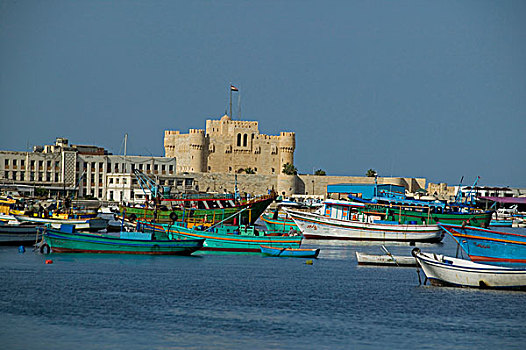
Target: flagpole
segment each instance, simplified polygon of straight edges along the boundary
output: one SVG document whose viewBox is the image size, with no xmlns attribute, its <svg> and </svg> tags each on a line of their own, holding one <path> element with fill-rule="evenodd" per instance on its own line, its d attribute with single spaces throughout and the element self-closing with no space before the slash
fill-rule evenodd
<svg viewBox="0 0 526 350">
<path fill-rule="evenodd" d="M 230 104 L 229 102 L 230 110 L 230 115 L 229 115 L 231 119 L 233 119 L 232 114 L 232 85 L 231 83 L 229 88 L 230 92 Z"/>
</svg>

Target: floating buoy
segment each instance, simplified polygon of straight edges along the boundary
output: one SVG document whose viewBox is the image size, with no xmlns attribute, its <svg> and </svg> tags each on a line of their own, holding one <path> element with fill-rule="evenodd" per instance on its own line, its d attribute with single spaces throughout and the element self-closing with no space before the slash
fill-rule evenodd
<svg viewBox="0 0 526 350">
<path fill-rule="evenodd" d="M 54 262 L 51 260 L 45 260 L 45 264 L 51 264 Z"/>
<path fill-rule="evenodd" d="M 306 259 L 305 264 L 309 265 L 313 265 L 313 260 L 307 260 Z"/>
<path fill-rule="evenodd" d="M 25 247 L 21 245 L 21 246 L 18 247 L 18 252 L 21 253 L 25 253 Z"/>
</svg>

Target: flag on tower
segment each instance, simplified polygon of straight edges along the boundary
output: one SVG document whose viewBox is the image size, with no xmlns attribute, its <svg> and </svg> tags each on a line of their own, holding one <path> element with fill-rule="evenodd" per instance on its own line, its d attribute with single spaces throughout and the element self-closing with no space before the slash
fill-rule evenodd
<svg viewBox="0 0 526 350">
<path fill-rule="evenodd" d="M 238 91 L 238 88 L 234 87 L 236 86 L 231 85 L 231 91 Z"/>
</svg>

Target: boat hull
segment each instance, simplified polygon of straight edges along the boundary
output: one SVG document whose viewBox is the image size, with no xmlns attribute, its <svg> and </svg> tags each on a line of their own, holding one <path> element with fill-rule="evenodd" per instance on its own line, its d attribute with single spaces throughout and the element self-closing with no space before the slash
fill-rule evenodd
<svg viewBox="0 0 526 350">
<path fill-rule="evenodd" d="M 356 252 L 357 261 L 359 265 L 365 265 L 388 266 L 416 266 L 417 264 L 415 258 L 411 256 L 394 256 L 385 254 L 383 255 L 374 255 Z"/>
<path fill-rule="evenodd" d="M 101 253 L 124 254 L 168 255 L 189 255 L 201 248 L 205 240 L 200 239 L 190 240 L 154 240 L 126 239 L 105 235 L 86 233 L 67 233 L 51 229 L 47 229 L 44 233 L 43 238 L 45 243 L 51 248 L 51 252 L 56 253 Z"/>
<path fill-rule="evenodd" d="M 203 247 L 199 252 L 233 252 L 256 253 L 260 253 L 260 246 L 262 245 L 280 248 L 299 248 L 302 241 L 302 236 L 268 236 L 262 235 L 258 236 L 238 234 L 223 234 L 215 232 L 200 231 L 183 227 L 179 225 L 153 224 L 145 222 L 141 222 L 141 226 L 145 231 L 167 233 L 171 236 L 180 239 L 205 239 Z"/>
<path fill-rule="evenodd" d="M 215 223 L 231 217 L 224 223 L 231 223 L 233 222 L 253 224 L 274 200 L 276 196 L 264 196 L 248 201 L 244 201 L 240 203 L 236 203 L 233 199 L 223 200 L 213 200 L 209 199 L 198 202 L 198 208 L 189 208 L 182 210 L 178 205 L 179 201 L 173 200 L 174 205 L 168 210 L 157 210 L 156 217 L 154 209 L 148 208 L 120 207 L 121 213 L 124 212 L 127 218 L 133 217 L 148 221 L 154 221 L 164 223 L 171 223 L 175 217 L 177 221 L 185 221 L 190 220 L 203 223 Z M 208 209 L 203 208 L 205 202 Z M 239 212 L 241 215 L 234 215 Z M 170 208 L 171 204 L 166 205 Z M 165 203 L 171 203 L 170 200 Z"/>
<path fill-rule="evenodd" d="M 526 289 L 526 269 L 515 269 L 478 263 L 466 260 L 426 253 L 422 253 L 416 248 L 413 253 L 419 265 L 425 273 L 426 277 L 431 283 L 435 285 L 458 286 L 480 288 L 520 289 Z"/>
<path fill-rule="evenodd" d="M 262 254 L 266 256 L 279 257 L 284 257 L 305 258 L 317 258 L 321 249 L 300 249 L 280 248 L 272 247 L 260 246 L 260 250 Z"/>
<path fill-rule="evenodd" d="M 18 224 L 20 225 L 6 224 L 0 226 L 0 245 L 20 245 L 31 244 L 35 243 L 38 225 Z"/>
<path fill-rule="evenodd" d="M 461 213 L 434 213 L 425 208 L 412 210 L 404 209 L 391 209 L 387 206 L 381 205 L 368 204 L 364 210 L 366 213 L 384 216 L 388 220 L 395 220 L 404 223 L 414 222 L 420 224 L 436 224 L 440 223 L 449 224 L 456 224 L 460 225 L 464 223 L 469 222 L 470 225 L 478 227 L 488 227 L 492 217 L 493 211 Z"/>
<path fill-rule="evenodd" d="M 439 242 L 443 239 L 443 234 L 437 225 L 398 225 L 367 223 L 356 221 L 344 220 L 336 219 L 310 213 L 304 213 L 289 211 L 289 213 L 303 234 L 305 238 L 316 239 L 351 240 L 376 241 L 428 242 Z"/>
<path fill-rule="evenodd" d="M 466 253 L 472 261 L 483 262 L 496 265 L 526 265 L 526 235 L 515 233 L 509 233 L 473 227 L 457 225 L 440 225 L 442 229 L 452 236 Z"/>
<path fill-rule="evenodd" d="M 63 225 L 73 225 L 76 230 L 91 231 L 93 232 L 102 230 L 107 228 L 108 222 L 109 220 L 100 218 L 86 219 L 57 219 L 36 217 L 16 215 L 16 219 L 20 222 L 33 223 L 44 225 L 49 225 L 55 229 L 59 229 Z"/>
<path fill-rule="evenodd" d="M 276 220 L 271 214 L 262 214 L 260 218 L 264 223 L 267 229 L 267 230 L 275 232 L 287 233 L 292 230 L 299 231 L 299 229 L 295 222 L 292 219 L 279 216 Z"/>
</svg>

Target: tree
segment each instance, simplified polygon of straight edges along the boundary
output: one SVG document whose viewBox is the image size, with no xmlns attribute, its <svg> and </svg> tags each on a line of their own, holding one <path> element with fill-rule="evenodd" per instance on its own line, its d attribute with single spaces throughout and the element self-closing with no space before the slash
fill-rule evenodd
<svg viewBox="0 0 526 350">
<path fill-rule="evenodd" d="M 255 174 L 255 170 L 250 167 L 247 168 L 245 168 L 244 171 L 246 174 Z"/>
<path fill-rule="evenodd" d="M 366 174 L 367 177 L 375 177 L 377 174 L 375 170 L 371 169 L 369 169 Z"/>
<path fill-rule="evenodd" d="M 315 171 L 314 175 L 321 176 L 326 176 L 326 172 L 324 170 L 320 169 L 319 169 Z"/>
<path fill-rule="evenodd" d="M 297 173 L 297 168 L 293 165 L 289 163 L 287 163 L 283 165 L 283 168 L 282 173 L 283 173 L 287 175 L 296 175 Z"/>
</svg>

